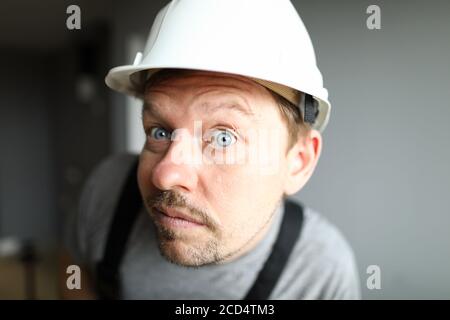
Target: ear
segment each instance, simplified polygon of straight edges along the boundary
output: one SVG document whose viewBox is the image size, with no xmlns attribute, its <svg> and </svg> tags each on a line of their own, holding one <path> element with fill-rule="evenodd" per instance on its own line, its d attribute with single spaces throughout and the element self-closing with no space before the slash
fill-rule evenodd
<svg viewBox="0 0 450 320">
<path fill-rule="evenodd" d="M 315 130 L 310 130 L 305 134 L 301 134 L 296 142 L 288 152 L 287 156 L 288 166 L 287 178 L 284 191 L 287 196 L 295 193 L 300 190 L 304 186 L 311 176 L 316 166 L 321 153 L 322 145 L 322 137 L 319 131 Z"/>
</svg>

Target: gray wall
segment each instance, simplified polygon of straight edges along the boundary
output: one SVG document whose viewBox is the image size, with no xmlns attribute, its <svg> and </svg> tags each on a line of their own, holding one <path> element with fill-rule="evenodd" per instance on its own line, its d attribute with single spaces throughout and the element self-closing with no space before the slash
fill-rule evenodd
<svg viewBox="0 0 450 320">
<path fill-rule="evenodd" d="M 367 265 L 380 265 L 382 277 L 382 290 L 364 290 L 364 298 L 450 298 L 450 209 L 448 196 L 450 189 L 450 126 L 448 122 L 450 118 L 450 3 L 446 1 L 376 1 L 381 8 L 382 30 L 369 30 L 365 27 L 366 9 L 373 2 L 359 1 L 343 2 L 331 1 L 295 1 L 296 5 L 310 32 L 333 107 L 330 125 L 324 135 L 324 151 L 317 171 L 307 187 L 298 194 L 299 198 L 320 211 L 341 228 L 353 246 L 359 264 L 363 288 L 365 288 Z"/>
<path fill-rule="evenodd" d="M 449 141 L 450 127 L 447 123 L 450 118 L 450 62 L 450 3 L 445 1 L 376 1 L 381 8 L 382 29 L 371 31 L 366 28 L 366 8 L 373 2 L 361 1 L 329 1 L 293 1 L 310 32 L 333 107 L 331 121 L 324 135 L 324 150 L 317 170 L 310 183 L 296 196 L 308 205 L 320 211 L 340 228 L 353 246 L 360 269 L 363 297 L 369 299 L 388 298 L 450 298 L 450 212 L 449 208 L 450 172 L 447 166 L 450 161 Z M 114 8 L 115 35 L 113 41 L 114 62 L 118 64 L 131 63 L 124 50 L 128 33 L 146 35 L 157 11 L 167 1 L 133 1 L 133 6 L 116 1 Z M 366 287 L 367 265 L 377 265 L 381 267 L 382 289 L 369 291 Z M 115 95 L 116 125 L 124 126 L 120 115 L 123 98 Z M 123 141 L 118 141 L 117 150 L 123 148 Z"/>
</svg>

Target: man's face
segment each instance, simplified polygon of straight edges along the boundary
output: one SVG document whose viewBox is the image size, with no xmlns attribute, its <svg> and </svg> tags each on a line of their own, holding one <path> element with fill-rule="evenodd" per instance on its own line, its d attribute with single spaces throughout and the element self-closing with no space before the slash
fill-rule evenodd
<svg viewBox="0 0 450 320">
<path fill-rule="evenodd" d="M 286 150 L 288 143 L 287 127 L 272 96 L 265 88 L 244 77 L 199 71 L 181 75 L 151 86 L 146 90 L 143 112 L 143 124 L 147 137 L 145 145 L 141 153 L 138 174 L 139 187 L 147 210 L 155 223 L 161 253 L 170 261 L 185 266 L 199 266 L 212 263 L 222 263 L 235 258 L 252 248 L 266 232 L 271 223 L 274 212 L 283 196 L 287 170 Z"/>
</svg>

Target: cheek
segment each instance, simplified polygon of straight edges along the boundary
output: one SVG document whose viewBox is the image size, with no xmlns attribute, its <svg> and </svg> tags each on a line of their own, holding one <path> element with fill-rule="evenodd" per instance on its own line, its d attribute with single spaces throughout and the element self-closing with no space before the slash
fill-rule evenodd
<svg viewBox="0 0 450 320">
<path fill-rule="evenodd" d="M 244 166 L 235 167 L 231 166 L 225 169 L 209 171 L 209 178 L 204 179 L 207 183 L 205 188 L 206 192 L 205 196 L 214 208 L 220 220 L 227 229 L 231 230 L 239 230 L 245 233 L 246 230 L 252 230 L 267 220 L 282 194 L 282 187 L 281 178 L 278 174 L 270 175 L 250 174 L 248 168 Z"/>
<path fill-rule="evenodd" d="M 151 181 L 152 173 L 152 169 L 156 163 L 150 156 L 143 154 L 140 155 L 137 177 L 139 188 L 143 196 L 146 196 L 153 192 L 154 187 Z"/>
<path fill-rule="evenodd" d="M 203 187 L 205 200 L 213 207 L 215 212 L 222 223 L 226 226 L 235 220 L 235 216 L 245 204 L 245 198 L 244 189 L 242 183 L 242 175 L 238 170 L 220 167 L 210 167 L 204 169 L 201 180 L 205 182 Z"/>
</svg>

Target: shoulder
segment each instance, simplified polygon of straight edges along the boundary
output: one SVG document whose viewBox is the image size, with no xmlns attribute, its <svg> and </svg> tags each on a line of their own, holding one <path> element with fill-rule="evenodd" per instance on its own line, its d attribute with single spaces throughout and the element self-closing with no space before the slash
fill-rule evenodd
<svg viewBox="0 0 450 320">
<path fill-rule="evenodd" d="M 84 259 L 88 264 L 98 259 L 104 244 L 104 240 L 110 224 L 115 207 L 122 188 L 130 169 L 137 159 L 137 155 L 133 154 L 124 153 L 110 156 L 106 158 L 95 167 L 88 178 L 84 186 L 80 197 L 77 226 L 81 244 L 84 249 Z"/>
<path fill-rule="evenodd" d="M 304 220 L 301 235 L 294 247 L 285 270 L 279 284 L 276 289 L 279 295 L 287 299 L 356 299 L 360 298 L 359 277 L 353 250 L 340 230 L 323 216 L 310 208 L 304 206 Z"/>
<path fill-rule="evenodd" d="M 138 155 L 129 153 L 121 153 L 109 156 L 99 163 L 94 169 L 88 178 L 87 187 L 94 187 L 100 188 L 102 187 L 107 188 L 111 185 L 107 182 L 122 182 L 129 170 L 132 165 L 137 159 Z"/>
<path fill-rule="evenodd" d="M 137 155 L 125 153 L 108 156 L 98 164 L 91 173 L 84 186 L 80 200 L 80 214 L 84 215 L 91 220 L 101 218 L 104 212 L 105 213 L 109 211 L 104 209 L 107 207 L 114 206 L 118 199 L 117 198 L 121 190 L 123 184 L 131 167 L 137 158 Z"/>
</svg>

